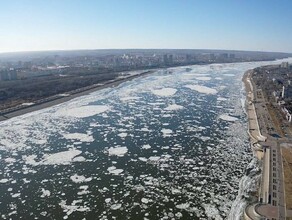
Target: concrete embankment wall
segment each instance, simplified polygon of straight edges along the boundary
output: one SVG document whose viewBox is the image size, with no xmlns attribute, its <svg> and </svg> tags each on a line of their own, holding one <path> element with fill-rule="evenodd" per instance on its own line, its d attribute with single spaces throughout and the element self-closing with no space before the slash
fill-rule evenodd
<svg viewBox="0 0 292 220">
<path fill-rule="evenodd" d="M 244 212 L 243 217 L 244 220 L 258 220 L 265 219 L 256 211 L 259 204 L 255 203 L 257 204 L 252 204 L 247 206 Z"/>
<path fill-rule="evenodd" d="M 258 121 L 258 117 L 255 107 L 254 103 L 252 103 L 252 105 L 256 118 L 255 122 L 256 121 L 257 128 L 259 135 L 257 137 L 258 140 L 261 141 L 266 141 L 267 137 L 266 137 L 261 134 L 260 127 Z M 252 84 L 250 80 L 251 79 L 247 79 L 248 82 L 250 86 L 252 92 L 253 94 L 254 89 Z M 255 97 L 251 98 L 254 99 L 254 98 Z M 254 101 L 253 99 L 252 101 Z"/>
<path fill-rule="evenodd" d="M 262 203 L 269 203 L 270 185 L 270 150 L 271 149 L 267 148 L 264 157 L 264 161 L 262 174 L 261 181 L 262 182 L 260 190 L 262 199 Z"/>
</svg>

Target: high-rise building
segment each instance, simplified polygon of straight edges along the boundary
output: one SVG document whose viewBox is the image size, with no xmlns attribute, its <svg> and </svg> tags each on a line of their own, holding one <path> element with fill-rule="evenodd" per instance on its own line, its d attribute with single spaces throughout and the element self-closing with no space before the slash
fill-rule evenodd
<svg viewBox="0 0 292 220">
<path fill-rule="evenodd" d="M 191 62 L 192 58 L 193 57 L 189 54 L 187 54 L 186 57 L 186 61 L 187 63 Z"/>
<path fill-rule="evenodd" d="M 172 65 L 173 63 L 173 56 L 171 53 L 170 55 L 164 54 L 163 57 L 163 63 L 166 65 Z"/>
<path fill-rule="evenodd" d="M 173 54 L 169 55 L 168 60 L 169 64 L 172 65 L 173 63 L 173 55 L 171 55 Z"/>
<path fill-rule="evenodd" d="M 209 53 L 209 59 L 213 61 L 214 59 L 215 61 L 215 54 L 211 53 L 210 55 Z"/>
<path fill-rule="evenodd" d="M 289 98 L 290 100 L 292 97 L 292 86 L 288 85 L 287 86 L 283 86 L 282 89 L 281 95 L 283 99 Z"/>
<path fill-rule="evenodd" d="M 14 70 L 8 72 L 9 80 L 16 80 L 17 78 L 17 72 Z"/>
<path fill-rule="evenodd" d="M 4 71 L 0 72 L 0 81 L 16 80 L 17 78 L 17 72 L 15 70 L 12 70 L 8 71 Z"/>
<path fill-rule="evenodd" d="M 231 59 L 235 59 L 235 54 L 229 54 L 229 58 Z"/>
<path fill-rule="evenodd" d="M 168 63 L 168 58 L 167 54 L 164 54 L 163 57 L 163 62 L 166 66 Z"/>
<path fill-rule="evenodd" d="M 9 80 L 8 73 L 7 71 L 3 71 L 1 72 L 0 73 L 0 81 L 5 81 Z"/>
<path fill-rule="evenodd" d="M 228 54 L 226 53 L 221 53 L 223 54 L 219 54 L 219 59 L 227 59 L 228 58 Z"/>
<path fill-rule="evenodd" d="M 287 62 L 282 62 L 281 65 L 282 68 L 289 68 L 289 63 Z"/>
</svg>

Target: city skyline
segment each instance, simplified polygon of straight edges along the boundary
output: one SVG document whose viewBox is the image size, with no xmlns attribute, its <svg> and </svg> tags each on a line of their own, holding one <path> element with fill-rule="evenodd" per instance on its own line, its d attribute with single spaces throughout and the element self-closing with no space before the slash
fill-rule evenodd
<svg viewBox="0 0 292 220">
<path fill-rule="evenodd" d="M 77 0 L 71 1 L 66 0 L 60 1 L 30 1 L 26 0 L 18 1 L 10 1 L 0 0 L 0 20 L 1 18 L 0 52 L 59 50 L 102 49 L 151 49 L 155 48 L 166 49 L 215 49 L 280 52 L 292 52 L 292 46 L 290 42 L 292 31 L 289 27 L 292 16 L 289 10 L 292 6 L 292 2 L 286 0 L 280 1 L 236 1 L 226 0 L 221 2 L 211 1 L 138 1 L 128 0 L 123 2 L 115 0 L 105 1 L 94 1 L 90 0 L 84 1 Z"/>
</svg>

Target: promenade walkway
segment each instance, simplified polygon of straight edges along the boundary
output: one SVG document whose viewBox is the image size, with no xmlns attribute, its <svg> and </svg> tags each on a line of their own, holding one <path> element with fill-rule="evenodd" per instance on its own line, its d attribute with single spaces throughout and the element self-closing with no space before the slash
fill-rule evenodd
<svg viewBox="0 0 292 220">
<path fill-rule="evenodd" d="M 261 90 L 256 88 L 251 77 L 252 71 L 246 72 L 245 79 L 244 78 L 247 94 L 248 105 L 247 109 L 249 124 L 249 132 L 254 150 L 259 159 L 263 161 L 262 174 L 260 185 L 258 203 L 248 205 L 245 210 L 244 217 L 246 219 L 285 219 L 286 214 L 285 211 L 285 203 L 283 182 L 283 178 L 281 154 L 279 143 L 279 140 L 269 134 L 269 128 L 273 126 L 269 113 L 268 113 L 265 100 Z"/>
</svg>

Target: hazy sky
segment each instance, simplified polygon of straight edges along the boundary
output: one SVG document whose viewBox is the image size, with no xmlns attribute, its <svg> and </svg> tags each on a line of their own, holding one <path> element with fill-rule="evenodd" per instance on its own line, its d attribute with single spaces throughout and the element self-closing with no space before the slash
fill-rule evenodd
<svg viewBox="0 0 292 220">
<path fill-rule="evenodd" d="M 0 52 L 17 51 L 52 50 L 83 49 L 128 48 L 172 48 L 201 49 L 230 49 L 275 51 L 292 52 L 292 0 L 175 0 L 0 0 Z"/>
</svg>

